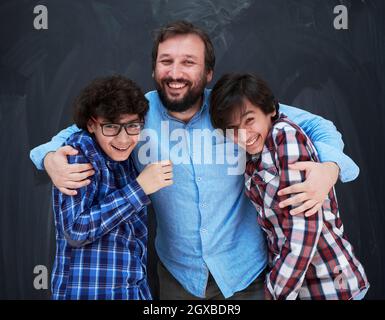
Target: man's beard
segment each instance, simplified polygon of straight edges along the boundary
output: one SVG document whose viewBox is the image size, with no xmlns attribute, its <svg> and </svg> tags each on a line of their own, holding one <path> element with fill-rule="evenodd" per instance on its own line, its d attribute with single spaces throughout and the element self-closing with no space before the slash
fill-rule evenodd
<svg viewBox="0 0 385 320">
<path fill-rule="evenodd" d="M 167 110 L 173 112 L 182 112 L 186 111 L 192 107 L 202 96 L 205 88 L 207 84 L 206 76 L 202 74 L 202 77 L 194 88 L 191 88 L 191 82 L 182 78 L 178 79 L 173 79 L 170 77 L 161 80 L 162 85 L 160 85 L 158 81 L 155 80 L 155 85 L 162 103 Z M 187 84 L 188 88 L 187 94 L 183 98 L 179 100 L 170 100 L 167 96 L 166 91 L 162 88 L 166 87 L 169 82 L 177 82 Z"/>
</svg>

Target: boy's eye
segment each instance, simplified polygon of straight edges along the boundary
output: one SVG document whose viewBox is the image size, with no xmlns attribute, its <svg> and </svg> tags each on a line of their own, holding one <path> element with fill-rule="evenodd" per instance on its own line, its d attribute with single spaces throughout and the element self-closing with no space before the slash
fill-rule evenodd
<svg viewBox="0 0 385 320">
<path fill-rule="evenodd" d="M 134 129 L 141 128 L 142 126 L 142 124 L 140 123 L 131 123 L 127 125 L 126 124 L 126 128 L 130 129 Z"/>
<path fill-rule="evenodd" d="M 249 125 L 253 123 L 254 122 L 254 118 L 250 118 L 246 119 L 246 122 L 245 123 Z"/>
<path fill-rule="evenodd" d="M 107 129 L 115 129 L 120 128 L 120 125 L 114 124 L 107 124 L 103 126 Z"/>
</svg>

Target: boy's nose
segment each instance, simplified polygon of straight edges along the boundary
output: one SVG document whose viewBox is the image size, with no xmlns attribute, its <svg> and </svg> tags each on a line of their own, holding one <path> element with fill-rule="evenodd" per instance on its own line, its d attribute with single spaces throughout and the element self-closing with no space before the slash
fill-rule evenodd
<svg viewBox="0 0 385 320">
<path fill-rule="evenodd" d="M 127 134 L 127 133 L 123 127 L 119 134 L 115 137 L 116 140 L 122 143 L 130 142 L 133 138 L 133 136 Z"/>
</svg>

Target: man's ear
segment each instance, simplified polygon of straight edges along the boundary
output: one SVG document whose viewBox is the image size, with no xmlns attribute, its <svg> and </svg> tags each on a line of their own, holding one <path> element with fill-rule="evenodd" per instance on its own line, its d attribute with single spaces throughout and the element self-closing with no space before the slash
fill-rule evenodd
<svg viewBox="0 0 385 320">
<path fill-rule="evenodd" d="M 212 81 L 213 75 L 213 70 L 209 70 L 211 71 L 208 71 L 206 78 L 207 76 L 207 83 L 210 83 Z"/>
</svg>

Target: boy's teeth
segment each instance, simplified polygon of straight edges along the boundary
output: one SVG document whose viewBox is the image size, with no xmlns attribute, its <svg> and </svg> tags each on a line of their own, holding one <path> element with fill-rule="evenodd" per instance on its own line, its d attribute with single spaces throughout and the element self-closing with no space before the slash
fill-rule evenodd
<svg viewBox="0 0 385 320">
<path fill-rule="evenodd" d="M 114 148 L 120 151 L 126 151 L 128 148 L 129 147 L 125 148 L 119 148 L 115 146 L 113 146 Z"/>
<path fill-rule="evenodd" d="M 255 137 L 254 139 L 248 142 L 247 143 L 248 146 L 254 144 L 256 141 L 258 137 Z"/>
</svg>

